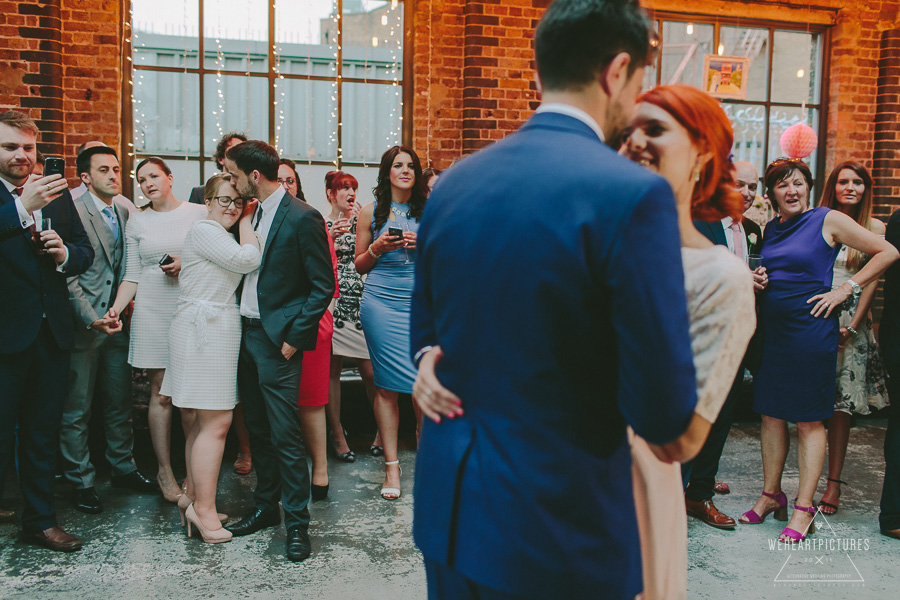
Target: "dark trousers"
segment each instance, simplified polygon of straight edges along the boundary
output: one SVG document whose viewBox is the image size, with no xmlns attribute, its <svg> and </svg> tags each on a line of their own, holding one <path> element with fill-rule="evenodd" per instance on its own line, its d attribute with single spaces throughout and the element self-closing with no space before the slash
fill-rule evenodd
<svg viewBox="0 0 900 600">
<path fill-rule="evenodd" d="M 257 477 L 257 486 L 253 496 L 257 507 L 277 510 L 279 499 L 282 503 L 286 528 L 308 527 L 310 519 L 308 505 L 310 494 L 310 477 L 305 448 L 300 431 L 298 404 L 300 379 L 303 353 L 298 350 L 289 361 L 283 357 L 280 350 L 269 338 L 258 320 L 244 320 L 243 334 L 238 369 L 238 381 L 245 422 L 250 434 L 250 446 Z"/>
<path fill-rule="evenodd" d="M 900 364 L 886 364 L 889 376 L 888 393 L 892 403 L 888 411 L 888 425 L 884 443 L 885 470 L 879 517 L 881 531 L 888 531 L 900 529 Z"/>
<path fill-rule="evenodd" d="M 697 456 L 691 461 L 682 464 L 682 472 L 683 482 L 686 487 L 685 498 L 689 500 L 701 502 L 710 499 L 714 496 L 714 487 L 721 457 L 732 425 L 734 408 L 738 394 L 738 390 L 743 381 L 743 369 L 741 367 L 717 419 L 711 428 L 706 441 Z"/>
<path fill-rule="evenodd" d="M 428 595 L 428 600 L 524 600 L 524 597 L 496 590 L 477 583 L 469 579 L 452 568 L 425 558 L 424 563 L 426 572 Z"/>
<path fill-rule="evenodd" d="M 18 476 L 24 499 L 22 527 L 29 530 L 40 531 L 57 525 L 53 491 L 53 473 L 58 445 L 63 402 L 66 393 L 69 359 L 69 352 L 60 350 L 45 319 L 36 340 L 24 351 L 12 354 L 0 354 L 0 497 L 14 448 L 18 457 Z"/>
</svg>

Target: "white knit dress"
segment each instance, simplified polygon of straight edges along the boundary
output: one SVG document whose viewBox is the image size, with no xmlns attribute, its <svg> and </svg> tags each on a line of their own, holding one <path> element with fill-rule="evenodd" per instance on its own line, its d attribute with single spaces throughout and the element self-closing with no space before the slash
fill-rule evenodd
<svg viewBox="0 0 900 600">
<path fill-rule="evenodd" d="M 182 254 L 181 291 L 168 338 L 169 361 L 160 393 L 171 397 L 174 405 L 183 408 L 214 410 L 231 410 L 237 402 L 237 367 L 241 336 L 241 322 L 235 292 L 243 276 L 259 267 L 262 255 L 256 247 L 248 245 L 241 246 L 217 221 L 206 220 L 196 223 L 187 236 Z"/>
<path fill-rule="evenodd" d="M 172 316 L 179 296 L 179 277 L 169 277 L 160 269 L 159 260 L 166 254 L 180 256 L 187 233 L 196 222 L 206 217 L 208 212 L 205 206 L 182 202 L 176 209 L 166 212 L 158 212 L 149 207 L 130 216 L 126 228 L 126 272 L 123 280 L 138 283 L 131 323 L 130 345 L 128 362 L 134 367 L 152 369 L 165 368 L 168 362 L 168 334 Z"/>
</svg>

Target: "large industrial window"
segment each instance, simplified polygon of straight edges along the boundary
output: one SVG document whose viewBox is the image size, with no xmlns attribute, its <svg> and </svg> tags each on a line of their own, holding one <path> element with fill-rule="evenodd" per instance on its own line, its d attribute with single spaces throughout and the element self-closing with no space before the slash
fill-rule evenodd
<svg viewBox="0 0 900 600">
<path fill-rule="evenodd" d="M 307 199 L 324 209 L 324 173 L 338 167 L 351 171 L 360 181 L 361 201 L 368 202 L 364 194 L 374 186 L 378 161 L 385 148 L 410 139 L 403 117 L 410 104 L 403 99 L 408 69 L 403 60 L 409 34 L 411 6 L 398 0 L 131 0 L 131 35 L 125 38 L 130 42 L 133 72 L 125 93 L 125 131 L 128 154 L 123 161 L 127 173 L 141 158 L 153 155 L 166 159 L 174 173 L 176 197 L 186 201 L 189 188 L 201 184 L 218 169 L 214 157 L 216 144 L 225 132 L 237 131 L 272 144 L 282 156 L 296 161 Z M 139 188 L 128 178 L 136 204 L 144 204 Z"/>
</svg>

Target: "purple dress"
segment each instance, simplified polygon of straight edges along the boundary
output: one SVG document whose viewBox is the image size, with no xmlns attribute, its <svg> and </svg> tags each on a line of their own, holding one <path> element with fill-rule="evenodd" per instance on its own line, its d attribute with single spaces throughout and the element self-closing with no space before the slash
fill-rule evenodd
<svg viewBox="0 0 900 600">
<path fill-rule="evenodd" d="M 775 219 L 766 226 L 761 253 L 769 278 L 768 287 L 759 296 L 759 326 L 762 332 L 762 359 L 759 371 L 754 380 L 754 410 L 761 414 L 789 421 L 800 422 L 820 421 L 833 416 L 835 388 L 835 369 L 839 331 L 838 310 L 833 311 L 829 318 L 812 317 L 807 299 L 831 289 L 834 263 L 840 248 L 828 246 L 822 235 L 823 220 L 830 209 L 819 207 L 807 211 L 782 223 Z"/>
</svg>

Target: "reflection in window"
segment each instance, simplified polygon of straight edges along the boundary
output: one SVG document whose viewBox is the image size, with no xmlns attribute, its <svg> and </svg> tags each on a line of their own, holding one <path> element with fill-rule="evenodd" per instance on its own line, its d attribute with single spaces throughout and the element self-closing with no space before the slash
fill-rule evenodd
<svg viewBox="0 0 900 600">
<path fill-rule="evenodd" d="M 705 55 L 713 52 L 714 34 L 714 25 L 674 22 L 664 22 L 661 52 L 661 83 L 665 84 L 682 83 L 701 88 L 703 77 L 702 72 Z"/>
</svg>

